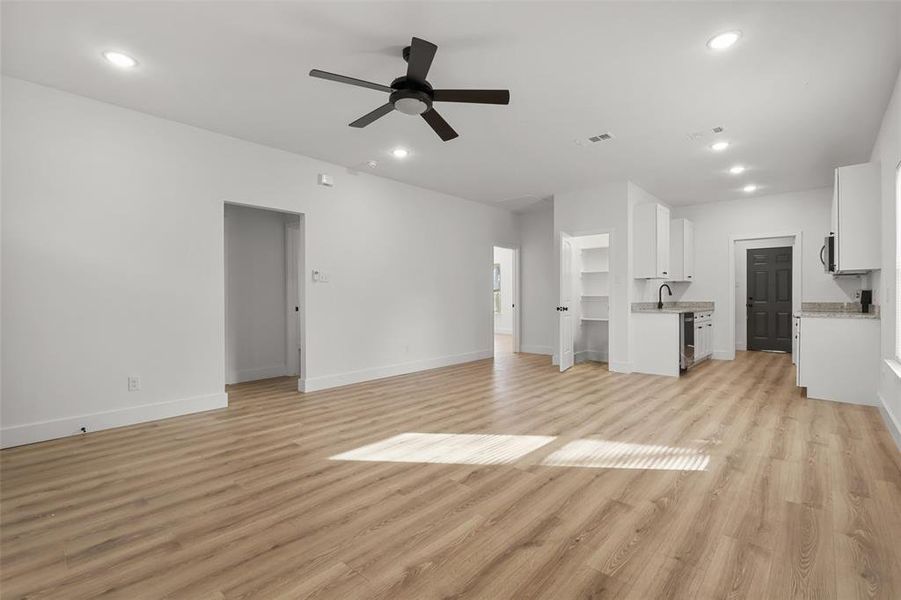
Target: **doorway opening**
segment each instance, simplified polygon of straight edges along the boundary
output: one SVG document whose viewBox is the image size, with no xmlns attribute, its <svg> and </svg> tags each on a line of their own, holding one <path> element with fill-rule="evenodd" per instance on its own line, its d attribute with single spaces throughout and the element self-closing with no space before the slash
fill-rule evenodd
<svg viewBox="0 0 901 600">
<path fill-rule="evenodd" d="M 518 249 L 494 246 L 493 250 L 492 279 L 492 306 L 493 352 L 495 357 L 508 356 L 519 351 L 519 321 L 518 296 L 519 292 Z"/>
<path fill-rule="evenodd" d="M 301 377 L 303 372 L 302 331 L 302 293 L 303 243 L 302 215 L 234 204 L 224 204 L 225 286 L 225 368 L 226 385 L 284 376 Z"/>
<path fill-rule="evenodd" d="M 577 362 L 591 361 L 605 363 L 609 361 L 611 298 L 611 233 L 606 233 L 572 236 L 561 233 L 560 260 L 560 304 L 557 308 L 559 325 L 559 346 L 557 355 L 561 372 L 565 371 Z"/>
<path fill-rule="evenodd" d="M 781 236 L 747 238 L 734 240 L 734 259 L 732 267 L 735 294 L 732 302 L 734 339 L 734 348 L 739 351 L 749 351 L 793 352 L 794 335 L 792 313 L 799 308 L 800 286 L 800 233 Z"/>
</svg>

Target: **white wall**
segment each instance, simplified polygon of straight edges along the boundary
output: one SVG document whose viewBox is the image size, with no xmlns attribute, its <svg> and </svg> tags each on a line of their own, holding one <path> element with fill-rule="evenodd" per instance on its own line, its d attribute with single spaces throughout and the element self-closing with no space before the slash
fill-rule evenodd
<svg viewBox="0 0 901 600">
<path fill-rule="evenodd" d="M 895 294 L 896 283 L 895 279 L 896 243 L 901 232 L 897 231 L 896 196 L 896 169 L 901 160 L 901 73 L 899 73 L 891 100 L 884 116 L 881 127 L 873 148 L 870 161 L 881 163 L 882 189 L 882 269 L 879 280 L 874 286 L 877 290 L 882 305 L 881 318 L 882 357 L 886 360 L 881 366 L 881 374 L 879 392 L 884 417 L 901 449 L 901 365 L 894 361 L 896 317 L 899 299 Z M 889 360 L 898 371 L 891 367 Z"/>
<path fill-rule="evenodd" d="M 729 285 L 730 236 L 755 236 L 802 232 L 803 248 L 800 258 L 801 301 L 853 301 L 854 290 L 861 287 L 860 277 L 835 278 L 825 273 L 819 260 L 819 251 L 829 230 L 832 189 L 815 190 L 673 208 L 672 218 L 687 218 L 695 223 L 695 275 L 693 283 L 673 283 L 674 300 L 689 301 L 714 301 L 716 310 L 714 316 L 714 352 L 721 357 L 729 356 L 734 352 L 735 340 L 731 338 L 732 329 L 731 314 L 727 307 L 734 303 L 735 292 Z"/>
<path fill-rule="evenodd" d="M 492 322 L 488 309 L 492 245 L 517 246 L 516 218 L 506 211 L 365 174 L 353 174 L 335 165 L 280 151 L 11 78 L 2 79 L 3 162 L 2 287 L 2 444 L 9 445 L 75 433 L 83 423 L 89 430 L 225 405 L 223 204 L 228 201 L 305 214 L 306 387 L 315 389 L 492 355 Z M 318 172 L 334 175 L 335 188 L 316 186 Z M 141 375 L 143 390 L 128 393 L 127 376 Z M 309 282 L 313 267 L 329 273 L 328 283 Z"/>
<path fill-rule="evenodd" d="M 523 213 L 518 216 L 520 230 L 521 318 L 521 351 L 525 352 L 550 355 L 554 353 L 556 328 L 556 313 L 554 309 L 558 302 L 556 278 L 556 268 L 554 262 L 554 214 L 552 206 L 547 208 Z"/>
<path fill-rule="evenodd" d="M 760 240 L 737 241 L 735 245 L 735 292 L 734 296 L 735 316 L 735 348 L 742 351 L 747 350 L 747 251 L 751 249 L 783 247 L 794 245 L 794 237 L 785 237 Z M 798 292 L 795 288 L 795 273 L 793 273 L 793 303 L 797 300 L 796 296 Z"/>
<path fill-rule="evenodd" d="M 494 329 L 495 333 L 512 335 L 513 331 L 513 249 L 494 247 L 494 264 L 500 264 L 501 278 L 501 313 L 494 313 Z"/>
<path fill-rule="evenodd" d="M 278 212 L 234 205 L 225 205 L 226 314 L 226 384 L 288 375 L 287 339 L 288 323 L 286 286 L 286 242 L 285 227 L 289 219 L 295 221 L 298 217 Z"/>
</svg>

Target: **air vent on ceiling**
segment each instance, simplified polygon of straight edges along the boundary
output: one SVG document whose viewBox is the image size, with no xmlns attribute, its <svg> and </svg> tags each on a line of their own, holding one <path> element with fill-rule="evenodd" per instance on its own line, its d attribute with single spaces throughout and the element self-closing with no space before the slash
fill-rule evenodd
<svg viewBox="0 0 901 600">
<path fill-rule="evenodd" d="M 613 135 L 608 132 L 589 137 L 588 140 L 593 143 L 596 143 L 613 139 Z"/>
</svg>

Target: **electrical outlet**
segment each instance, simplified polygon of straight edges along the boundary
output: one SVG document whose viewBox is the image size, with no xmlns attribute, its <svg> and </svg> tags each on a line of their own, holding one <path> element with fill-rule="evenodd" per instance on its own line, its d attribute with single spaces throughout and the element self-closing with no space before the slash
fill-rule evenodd
<svg viewBox="0 0 901 600">
<path fill-rule="evenodd" d="M 141 390 L 141 384 L 140 377 L 134 376 L 130 376 L 128 379 L 128 392 L 136 392 Z"/>
<path fill-rule="evenodd" d="M 855 290 L 854 294 L 854 298 L 858 300 L 861 298 L 861 290 Z"/>
</svg>

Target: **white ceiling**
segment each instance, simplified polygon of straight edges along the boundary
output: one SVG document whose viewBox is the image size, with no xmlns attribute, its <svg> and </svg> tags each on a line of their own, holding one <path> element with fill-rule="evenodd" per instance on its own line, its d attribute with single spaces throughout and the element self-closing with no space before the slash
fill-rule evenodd
<svg viewBox="0 0 901 600">
<path fill-rule="evenodd" d="M 743 197 L 742 185 L 757 182 L 761 195 L 830 185 L 833 166 L 866 161 L 900 65 L 901 4 L 895 2 L 699 3 L 327 2 L 4 2 L 2 6 L 2 63 L 3 73 L 200 127 L 355 168 L 374 158 L 380 175 L 475 200 L 521 208 L 538 198 L 616 178 L 629 178 L 663 200 L 676 205 Z M 510 88 L 511 104 L 506 107 L 442 103 L 440 111 L 461 136 L 443 144 L 421 119 L 394 112 L 362 131 L 346 124 L 386 101 L 384 93 L 307 77 L 312 67 L 387 84 L 406 70 L 399 52 L 414 34 L 440 46 L 429 77 L 435 88 Z M 731 50 L 714 54 L 704 44 L 713 34 L 739 28 L 745 35 Z M 114 69 L 99 57 L 107 49 L 123 50 L 141 61 L 131 73 Z M 720 155 L 709 151 L 714 126 L 722 126 L 732 146 Z M 612 142 L 579 146 L 575 141 L 608 130 L 616 136 Z M 410 148 L 413 154 L 401 163 L 388 154 L 398 144 Z M 739 178 L 726 172 L 736 162 L 749 169 Z"/>
</svg>

